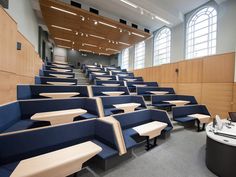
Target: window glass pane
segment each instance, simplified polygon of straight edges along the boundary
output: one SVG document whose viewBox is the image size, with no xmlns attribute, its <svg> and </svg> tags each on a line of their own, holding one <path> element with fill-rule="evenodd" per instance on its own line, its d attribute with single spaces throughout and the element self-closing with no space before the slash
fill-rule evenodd
<svg viewBox="0 0 236 177">
<path fill-rule="evenodd" d="M 144 41 L 142 42 L 138 43 L 140 44 L 135 45 L 135 54 L 134 65 L 134 69 L 136 69 L 143 68 L 145 64 L 145 43 Z"/>
<path fill-rule="evenodd" d="M 121 68 L 124 69 L 128 69 L 129 65 L 129 49 L 127 48 L 128 49 L 124 49 L 122 52 L 122 57 Z"/>
</svg>

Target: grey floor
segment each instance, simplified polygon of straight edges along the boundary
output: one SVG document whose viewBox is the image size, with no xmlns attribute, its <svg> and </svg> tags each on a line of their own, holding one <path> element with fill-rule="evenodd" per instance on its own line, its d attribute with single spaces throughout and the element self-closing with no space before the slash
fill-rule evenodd
<svg viewBox="0 0 236 177">
<path fill-rule="evenodd" d="M 183 130 L 172 133 L 171 137 L 166 140 L 159 140 L 158 144 L 160 145 L 148 152 L 145 151 L 143 145 L 133 151 L 136 157 L 131 158 L 131 159 L 108 171 L 104 172 L 94 169 L 93 169 L 95 173 L 88 172 L 87 170 L 83 170 L 77 177 L 91 177 L 95 176 L 108 177 L 215 177 L 215 175 L 210 172 L 205 165 L 205 149 L 206 137 L 205 132 L 198 133 L 194 131 L 190 130 Z"/>
</svg>

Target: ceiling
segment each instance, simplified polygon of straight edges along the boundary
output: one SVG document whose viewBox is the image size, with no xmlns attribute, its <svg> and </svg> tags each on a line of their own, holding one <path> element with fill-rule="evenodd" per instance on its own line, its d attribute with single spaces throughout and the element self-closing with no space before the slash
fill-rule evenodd
<svg viewBox="0 0 236 177">
<path fill-rule="evenodd" d="M 89 52 L 102 55 L 110 55 L 115 54 L 128 47 L 142 41 L 151 36 L 150 34 L 138 29 L 135 29 L 127 25 L 125 25 L 111 19 L 94 14 L 82 9 L 77 8 L 65 3 L 54 0 L 39 0 L 41 10 L 43 18 L 48 28 L 50 34 L 58 47 L 71 48 L 75 49 L 80 51 Z M 62 10 L 66 10 L 68 12 L 63 12 Z"/>
</svg>

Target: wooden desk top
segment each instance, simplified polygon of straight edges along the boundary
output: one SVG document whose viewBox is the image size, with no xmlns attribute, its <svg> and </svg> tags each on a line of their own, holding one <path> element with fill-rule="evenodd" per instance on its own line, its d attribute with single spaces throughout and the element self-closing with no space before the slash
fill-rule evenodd
<svg viewBox="0 0 236 177">
<path fill-rule="evenodd" d="M 113 78 L 107 77 L 96 77 L 97 79 L 102 80 L 111 80 Z"/>
<path fill-rule="evenodd" d="M 60 85 L 64 86 L 69 85 L 75 85 L 75 83 L 69 82 L 47 82 L 47 84 L 56 85 Z"/>
<path fill-rule="evenodd" d="M 92 72 L 92 74 L 99 75 L 105 75 L 107 73 L 96 72 Z"/>
<path fill-rule="evenodd" d="M 68 75 L 58 74 L 50 74 L 48 75 L 54 76 L 58 78 L 67 78 L 72 77 L 72 75 Z"/>
<path fill-rule="evenodd" d="M 24 160 L 22 160 L 16 168 L 11 175 L 11 177 L 63 177 L 68 176 L 81 170 L 83 163 L 85 162 L 97 154 L 102 151 L 102 148 L 94 143 L 90 141 L 83 143 L 65 148 L 59 150 L 44 154 Z"/>
<path fill-rule="evenodd" d="M 92 65 L 86 65 L 86 67 L 93 68 L 97 67 L 98 66 Z"/>
<path fill-rule="evenodd" d="M 187 116 L 190 117 L 196 118 L 202 123 L 209 123 L 211 116 L 203 114 L 192 114 Z"/>
<path fill-rule="evenodd" d="M 60 61 L 55 61 L 55 63 L 62 64 L 68 64 L 68 62 Z"/>
<path fill-rule="evenodd" d="M 167 101 L 162 101 L 164 102 L 168 102 L 168 103 L 176 105 L 176 106 L 181 105 L 185 105 L 189 103 L 190 103 L 190 101 L 180 100 L 169 100 Z"/>
<path fill-rule="evenodd" d="M 122 109 L 124 108 L 131 107 L 138 107 L 142 104 L 138 103 L 126 103 L 122 104 L 117 104 L 113 105 L 114 107 Z"/>
<path fill-rule="evenodd" d="M 129 82 L 132 82 L 137 80 L 138 79 L 133 79 L 125 78 L 123 79 Z"/>
<path fill-rule="evenodd" d="M 124 77 L 128 76 L 128 74 L 116 74 L 119 76 Z"/>
<path fill-rule="evenodd" d="M 52 68 L 50 69 L 55 71 L 62 72 L 71 72 L 71 70 L 64 69 L 56 68 Z"/>
<path fill-rule="evenodd" d="M 167 123 L 165 123 L 157 121 L 152 121 L 154 122 L 147 123 L 133 128 L 134 130 L 138 132 L 140 136 L 149 136 L 150 139 L 158 136 L 165 127 L 167 127 Z"/>
<path fill-rule="evenodd" d="M 133 86 L 138 87 L 146 87 L 148 85 L 140 84 L 133 84 Z"/>
<path fill-rule="evenodd" d="M 126 92 L 120 91 L 106 91 L 101 93 L 103 93 L 103 94 L 111 96 L 118 96 L 123 94 Z"/>
<path fill-rule="evenodd" d="M 152 94 L 157 95 L 164 95 L 170 93 L 166 91 L 146 91 L 149 92 Z"/>
<path fill-rule="evenodd" d="M 67 123 L 73 122 L 74 117 L 76 117 L 83 114 L 87 113 L 87 111 L 83 109 L 69 109 L 67 110 L 53 111 L 47 112 L 43 112 L 34 114 L 31 118 L 33 120 L 50 121 L 51 124 L 54 125 L 58 124 Z"/>
<path fill-rule="evenodd" d="M 101 69 L 90 68 L 89 70 L 92 71 L 101 71 Z"/>
<path fill-rule="evenodd" d="M 81 93 L 77 92 L 58 92 L 52 93 L 53 92 L 49 93 L 41 93 L 38 95 L 51 98 L 58 99 L 68 98 L 79 95 Z"/>
<path fill-rule="evenodd" d="M 108 86 L 113 87 L 120 86 L 120 84 L 101 84 L 104 86 L 107 86 L 110 87 Z"/>
<path fill-rule="evenodd" d="M 53 66 L 55 66 L 63 68 L 68 68 L 68 66 L 59 64 L 53 64 Z"/>
</svg>

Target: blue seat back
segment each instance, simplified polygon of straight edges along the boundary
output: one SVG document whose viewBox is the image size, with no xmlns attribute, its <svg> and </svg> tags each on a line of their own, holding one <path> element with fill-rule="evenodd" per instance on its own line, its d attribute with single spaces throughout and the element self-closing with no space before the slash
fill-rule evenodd
<svg viewBox="0 0 236 177">
<path fill-rule="evenodd" d="M 111 78 L 111 80 L 116 80 L 116 76 L 105 75 L 101 75 L 101 76 L 100 75 L 90 74 L 89 77 L 90 82 L 91 81 L 98 80 L 100 80 L 96 78 L 99 77 L 106 77 Z"/>
<path fill-rule="evenodd" d="M 161 87 L 138 87 L 137 90 L 137 94 L 140 95 L 148 95 L 152 94 L 148 91 L 165 91 L 170 92 L 167 94 L 175 94 L 175 92 L 173 88 Z"/>
<path fill-rule="evenodd" d="M 122 74 L 126 74 L 130 77 L 134 77 L 134 74 L 132 73 L 124 72 L 120 71 L 122 72 L 114 72 L 111 70 L 112 75 Z"/>
<path fill-rule="evenodd" d="M 153 95 L 152 98 L 152 104 L 156 104 L 161 103 L 164 101 L 175 100 L 179 100 L 190 101 L 189 105 L 190 104 L 197 104 L 197 102 L 194 96 L 182 95 L 174 95 L 168 94 L 170 95 Z"/>
<path fill-rule="evenodd" d="M 138 77 L 126 76 L 119 76 L 119 81 L 125 81 L 125 79 L 136 79 L 136 81 L 142 81 L 143 83 L 143 78 L 142 77 Z"/>
<path fill-rule="evenodd" d="M 2 132 L 21 119 L 21 112 L 20 107 L 18 102 L 13 102 L 8 104 L 2 105 L 0 107 L 0 133 Z"/>
<path fill-rule="evenodd" d="M 107 109 L 105 108 L 110 108 L 115 107 L 112 105 L 116 104 L 133 103 L 139 103 L 142 105 L 139 107 L 143 107 L 147 108 L 146 107 L 144 100 L 142 96 L 111 96 L 109 97 L 101 97 L 102 103 L 104 108 Z"/>
<path fill-rule="evenodd" d="M 120 86 L 124 86 L 124 82 L 122 81 L 113 81 L 115 80 L 106 81 L 98 80 L 93 81 L 95 82 L 95 85 L 99 85 L 108 84 L 120 84 Z"/>
<path fill-rule="evenodd" d="M 128 91 L 127 87 L 121 86 L 115 87 L 99 86 L 92 86 L 93 97 L 94 96 L 108 96 L 104 94 L 101 92 L 110 91 L 121 91 L 125 93 L 121 95 L 129 95 L 129 91 Z"/>
<path fill-rule="evenodd" d="M 44 85 L 17 85 L 17 99 L 19 100 L 32 99 L 47 98 L 39 95 L 40 93 L 44 93 L 67 92 L 77 92 L 81 93 L 77 96 L 74 97 L 89 97 L 88 92 L 87 86 L 62 86 Z"/>
<path fill-rule="evenodd" d="M 67 78 L 68 79 L 64 78 L 59 78 L 47 77 L 43 77 L 35 76 L 35 84 L 49 84 L 46 82 L 70 82 L 75 84 L 73 85 L 77 85 L 77 79 Z"/>
<path fill-rule="evenodd" d="M 43 65 L 42 68 L 42 70 L 47 70 L 56 71 L 51 68 L 63 69 L 70 70 L 69 72 L 73 72 L 73 69 L 71 68 L 63 68 L 50 65 Z"/>
<path fill-rule="evenodd" d="M 39 75 L 45 77 L 56 77 L 51 75 L 52 74 L 57 74 L 66 75 L 70 78 L 74 78 L 75 77 L 75 73 L 69 72 L 61 72 L 46 70 L 39 70 Z"/>
<path fill-rule="evenodd" d="M 69 64 L 58 63 L 55 61 L 56 62 L 45 61 L 45 64 L 48 65 L 56 64 L 63 65 L 71 67 L 73 67 L 73 65 L 68 63 Z"/>
<path fill-rule="evenodd" d="M 158 83 L 156 82 L 147 82 L 136 81 L 132 82 L 126 82 L 128 87 L 136 87 L 132 85 L 138 84 L 140 84 L 147 85 L 149 87 L 158 87 Z"/>
<path fill-rule="evenodd" d="M 163 122 L 168 124 L 168 127 L 172 127 L 173 129 L 173 126 L 168 116 L 167 112 L 160 110 L 149 110 L 150 112 L 150 117 L 152 121 L 158 121 Z"/>
<path fill-rule="evenodd" d="M 54 68 L 67 69 L 72 71 L 72 67 L 71 67 L 67 65 L 64 67 L 57 66 L 53 65 L 47 65 L 43 64 L 43 69 L 44 67 L 47 71 L 47 68 Z"/>
<path fill-rule="evenodd" d="M 187 115 L 199 113 L 200 114 L 210 115 L 210 114 L 206 106 L 204 105 L 187 105 L 189 106 L 177 107 L 173 107 L 173 118 L 176 119 L 174 118 L 186 117 Z"/>
</svg>

